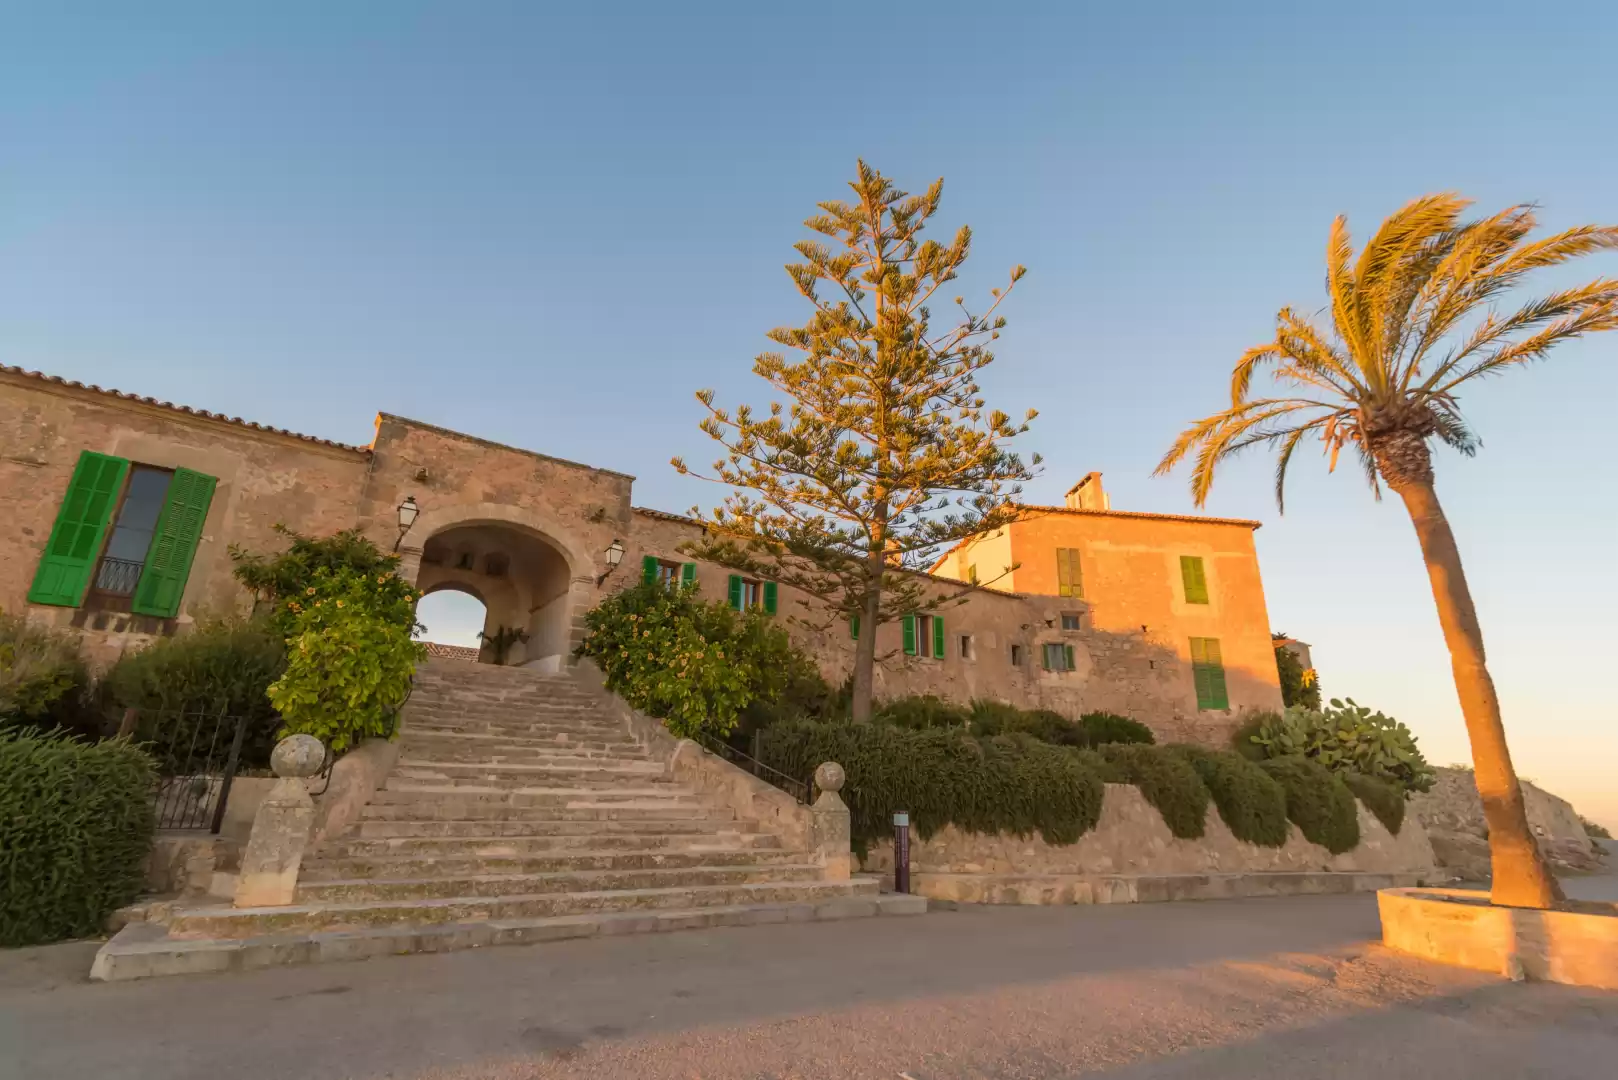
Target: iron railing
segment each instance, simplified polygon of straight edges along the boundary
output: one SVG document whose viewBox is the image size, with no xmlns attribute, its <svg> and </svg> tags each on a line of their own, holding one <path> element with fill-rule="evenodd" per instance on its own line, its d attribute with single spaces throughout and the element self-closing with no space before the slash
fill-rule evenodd
<svg viewBox="0 0 1618 1080">
<path fill-rule="evenodd" d="M 699 745 L 765 782 L 783 790 L 800 803 L 807 805 L 811 802 L 812 785 L 789 775 L 763 763 L 756 758 L 705 732 L 698 732 L 697 739 Z"/>
<path fill-rule="evenodd" d="M 233 716 L 221 709 L 126 710 L 119 729 L 149 751 L 157 767 L 158 780 L 154 796 L 158 829 L 206 829 L 216 835 L 221 829 L 230 792 L 240 764 L 243 742 L 252 718 L 246 714 Z"/>
<path fill-rule="evenodd" d="M 144 563 L 109 557 L 103 557 L 97 570 L 94 586 L 96 591 L 113 596 L 133 596 L 142 573 Z"/>
</svg>

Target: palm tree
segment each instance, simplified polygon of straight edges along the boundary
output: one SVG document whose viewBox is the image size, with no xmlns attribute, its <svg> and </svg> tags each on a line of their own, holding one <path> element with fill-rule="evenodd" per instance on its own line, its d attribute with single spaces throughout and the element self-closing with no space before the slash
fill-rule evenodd
<svg viewBox="0 0 1618 1080">
<path fill-rule="evenodd" d="M 1458 408 L 1461 387 L 1544 357 L 1555 344 L 1587 333 L 1618 328 L 1618 280 L 1602 279 L 1535 299 L 1503 318 L 1492 303 L 1530 271 L 1618 246 L 1618 227 L 1585 226 L 1528 242 L 1536 223 L 1532 206 L 1518 205 L 1481 220 L 1460 220 L 1470 201 L 1448 193 L 1416 199 L 1388 218 L 1355 261 L 1345 218 L 1336 218 L 1328 240 L 1326 281 L 1331 319 L 1329 334 L 1288 307 L 1278 312 L 1275 340 L 1247 350 L 1232 370 L 1231 408 L 1189 426 L 1155 470 L 1163 475 L 1196 449 L 1191 487 L 1197 506 L 1204 505 L 1220 462 L 1254 444 L 1277 446 L 1276 499 L 1283 512 L 1287 466 L 1302 439 L 1320 437 L 1331 469 L 1345 446 L 1352 446 L 1378 499 L 1382 483 L 1401 497 L 1412 519 L 1430 580 L 1472 749 L 1476 780 L 1489 830 L 1495 904 L 1544 909 L 1563 898 L 1529 830 L 1520 787 L 1509 755 L 1496 692 L 1486 666 L 1483 638 L 1454 537 L 1435 493 L 1430 439 L 1472 456 L 1479 444 Z M 1253 375 L 1269 366 L 1278 396 L 1251 397 Z"/>
</svg>

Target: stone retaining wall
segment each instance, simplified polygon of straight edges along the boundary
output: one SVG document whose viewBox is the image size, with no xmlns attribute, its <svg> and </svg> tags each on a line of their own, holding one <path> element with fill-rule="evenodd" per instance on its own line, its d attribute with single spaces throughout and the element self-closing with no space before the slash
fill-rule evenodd
<svg viewBox="0 0 1618 1080">
<path fill-rule="evenodd" d="M 1463 880 L 1480 881 L 1490 877 L 1488 832 L 1472 771 L 1463 769 L 1439 767 L 1433 789 L 1413 796 L 1409 809 L 1428 831 L 1438 865 Z M 1603 866 L 1600 852 L 1593 845 L 1570 803 L 1524 780 L 1522 788 L 1529 823 L 1554 870 L 1595 870 Z"/>
<path fill-rule="evenodd" d="M 1435 874 L 1433 850 L 1419 821 L 1409 814 L 1399 835 L 1393 836 L 1364 806 L 1358 807 L 1362 844 L 1338 856 L 1304 839 L 1294 825 L 1287 843 L 1281 848 L 1263 848 L 1238 840 L 1210 805 L 1203 838 L 1190 841 L 1173 837 L 1160 815 L 1133 786 L 1108 784 L 1098 825 L 1073 845 L 1050 845 L 1039 837 L 969 834 L 950 826 L 926 840 L 912 837 L 911 862 L 914 889 L 940 899 L 963 899 L 961 877 L 1040 880 L 1051 899 L 1008 899 L 1000 902 L 1091 902 L 1084 889 L 1052 892 L 1048 887 L 1062 879 L 1137 879 L 1185 876 L 1222 877 L 1275 874 L 1313 882 L 1322 874 L 1398 876 L 1423 879 Z M 885 841 L 869 850 L 863 869 L 892 877 L 893 845 Z M 981 880 L 968 891 L 990 895 Z M 1299 891 L 1327 891 L 1317 883 Z M 1040 894 L 1014 889 L 1012 897 Z M 1147 899 L 1128 889 L 1126 899 Z"/>
</svg>

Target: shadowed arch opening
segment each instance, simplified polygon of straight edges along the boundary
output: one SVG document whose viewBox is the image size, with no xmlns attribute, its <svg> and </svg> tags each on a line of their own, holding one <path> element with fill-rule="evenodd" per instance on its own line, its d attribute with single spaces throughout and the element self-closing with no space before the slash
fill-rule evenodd
<svg viewBox="0 0 1618 1080">
<path fill-rule="evenodd" d="M 466 521 L 448 525 L 431 534 L 424 542 L 416 585 L 426 593 L 423 604 L 445 590 L 457 590 L 480 599 L 484 608 L 480 662 L 561 670 L 569 648 L 571 571 L 567 556 L 544 536 L 523 526 L 501 521 Z M 427 638 L 434 639 L 430 622 Z"/>
</svg>

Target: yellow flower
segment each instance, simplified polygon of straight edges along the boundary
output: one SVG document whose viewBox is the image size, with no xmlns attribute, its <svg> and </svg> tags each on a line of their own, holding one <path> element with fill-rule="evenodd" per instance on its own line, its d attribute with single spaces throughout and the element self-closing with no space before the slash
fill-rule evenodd
<svg viewBox="0 0 1618 1080">
<path fill-rule="evenodd" d="M 335 603 L 338 608 L 343 608 L 343 601 L 338 599 Z"/>
<path fill-rule="evenodd" d="M 313 587 L 309 587 L 306 591 L 307 595 L 314 596 L 317 590 Z"/>
</svg>

